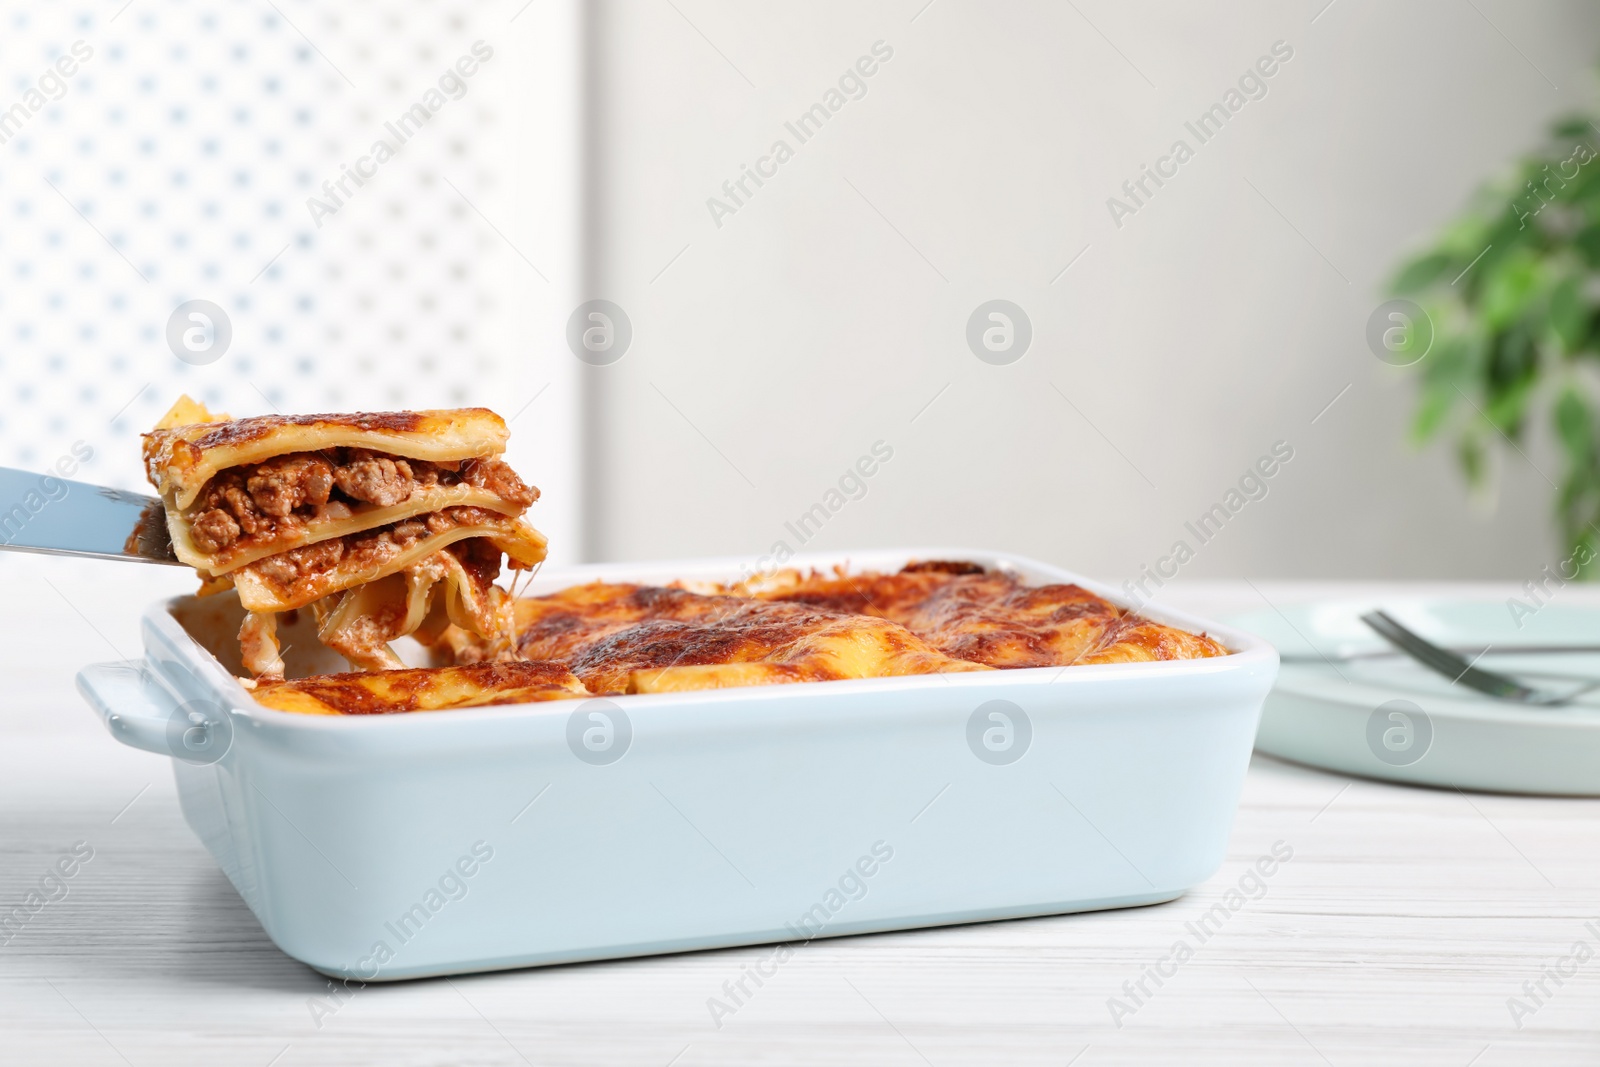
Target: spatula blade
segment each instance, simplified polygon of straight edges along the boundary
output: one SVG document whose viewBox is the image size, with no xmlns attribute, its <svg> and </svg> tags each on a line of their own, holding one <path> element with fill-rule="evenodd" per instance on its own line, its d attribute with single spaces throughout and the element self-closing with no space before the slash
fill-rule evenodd
<svg viewBox="0 0 1600 1067">
<path fill-rule="evenodd" d="M 8 468 L 0 468 L 0 549 L 30 552 L 171 564 L 180 564 L 173 551 L 163 505 L 159 498 Z"/>
</svg>

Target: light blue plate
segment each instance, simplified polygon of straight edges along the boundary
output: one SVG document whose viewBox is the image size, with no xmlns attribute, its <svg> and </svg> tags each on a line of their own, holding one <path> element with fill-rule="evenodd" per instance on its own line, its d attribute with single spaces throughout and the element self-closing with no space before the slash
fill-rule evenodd
<svg viewBox="0 0 1600 1067">
<path fill-rule="evenodd" d="M 1500 792 L 1558 795 L 1600 795 L 1600 693 L 1590 693 L 1568 706 L 1540 709 L 1494 699 L 1459 686 L 1401 656 L 1347 661 L 1339 657 L 1389 648 L 1359 620 L 1360 614 L 1380 607 L 1434 643 L 1455 647 L 1491 648 L 1478 665 L 1523 678 L 1540 688 L 1561 691 L 1600 677 L 1600 654 L 1516 655 L 1508 651 L 1519 645 L 1600 645 L 1600 610 L 1554 602 L 1519 620 L 1505 601 L 1395 599 L 1379 603 L 1367 601 L 1330 602 L 1256 611 L 1227 621 L 1271 640 L 1285 660 L 1266 704 L 1256 742 L 1258 751 L 1342 773 L 1416 784 Z"/>
</svg>

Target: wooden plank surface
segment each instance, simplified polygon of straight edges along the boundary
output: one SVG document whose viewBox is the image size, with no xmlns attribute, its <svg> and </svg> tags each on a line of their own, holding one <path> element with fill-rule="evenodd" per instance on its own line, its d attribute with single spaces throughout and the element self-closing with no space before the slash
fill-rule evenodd
<svg viewBox="0 0 1600 1067">
<path fill-rule="evenodd" d="M 767 949 L 734 950 L 363 988 L 328 1012 L 326 980 L 277 951 L 180 818 L 167 763 L 112 742 L 72 690 L 71 673 L 85 662 L 137 654 L 136 611 L 155 596 L 187 588 L 171 570 L 0 559 L 0 580 L 16 603 L 38 604 L 38 612 L 14 613 L 0 656 L 0 904 L 19 902 L 79 841 L 94 854 L 0 951 L 0 1062 L 160 1065 L 463 1064 L 1014 1064 L 1409 1064 L 1448 1067 L 1600 1063 L 1600 958 L 1572 961 L 1533 1013 L 1514 1021 L 1507 1002 L 1559 962 L 1581 944 L 1600 951 L 1600 801 L 1478 796 L 1360 781 L 1256 757 L 1223 869 L 1201 889 L 1172 904 L 1140 909 L 815 942 L 801 949 L 719 1028 L 706 1005 Z M 1217 613 L 1355 591 L 1349 584 L 1191 583 L 1172 602 Z M 1189 926 L 1233 888 L 1248 901 L 1202 941 Z M 1507 596 L 1503 588 L 1376 586 L 1394 595 L 1442 591 Z M 1258 882 L 1249 872 L 1278 841 L 1294 855 Z M 1600 605 L 1600 596 L 1572 588 L 1561 596 Z"/>
</svg>

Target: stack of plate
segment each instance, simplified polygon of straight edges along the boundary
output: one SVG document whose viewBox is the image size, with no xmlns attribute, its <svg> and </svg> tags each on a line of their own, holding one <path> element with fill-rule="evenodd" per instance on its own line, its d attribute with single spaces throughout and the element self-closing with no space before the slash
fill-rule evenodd
<svg viewBox="0 0 1600 1067">
<path fill-rule="evenodd" d="M 1515 612 L 1505 601 L 1407 600 L 1323 603 L 1252 612 L 1229 622 L 1271 640 L 1284 659 L 1278 680 L 1266 702 L 1255 747 L 1271 755 L 1348 774 L 1442 787 L 1551 795 L 1600 795 L 1600 692 L 1590 692 L 1561 707 L 1536 707 L 1492 698 L 1462 687 L 1397 653 L 1359 620 L 1362 613 L 1381 608 L 1433 643 L 1458 650 L 1470 660 L 1487 647 L 1476 665 L 1516 677 L 1540 689 L 1565 691 L 1600 678 L 1600 610 L 1553 601 L 1532 614 Z M 1593 646 L 1594 653 L 1518 654 L 1516 648 L 1529 646 Z"/>
</svg>

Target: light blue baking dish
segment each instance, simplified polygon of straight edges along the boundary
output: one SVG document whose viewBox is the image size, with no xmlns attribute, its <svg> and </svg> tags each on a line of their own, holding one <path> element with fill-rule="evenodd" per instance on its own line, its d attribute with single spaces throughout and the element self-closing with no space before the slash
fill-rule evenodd
<svg viewBox="0 0 1600 1067">
<path fill-rule="evenodd" d="M 172 756 L 183 814 L 275 942 L 289 955 L 333 977 L 388 980 L 1131 906 L 1171 900 L 1211 876 L 1222 861 L 1263 701 L 1277 673 L 1277 652 L 1262 639 L 1175 612 L 1150 611 L 1156 619 L 1215 636 L 1235 652 L 1226 658 L 815 683 L 354 718 L 302 716 L 259 707 L 236 679 L 238 606 L 231 597 L 179 598 L 153 606 L 143 619 L 144 660 L 85 667 L 78 688 L 123 743 Z M 916 549 L 797 557 L 796 566 L 892 570 L 916 558 L 968 559 L 1013 570 L 1031 582 L 1076 582 L 1115 601 L 1114 591 L 1045 564 L 987 551 Z M 536 593 L 592 580 L 734 579 L 738 559 L 548 569 L 529 588 Z M 306 629 L 288 629 L 290 672 L 339 669 Z"/>
</svg>

